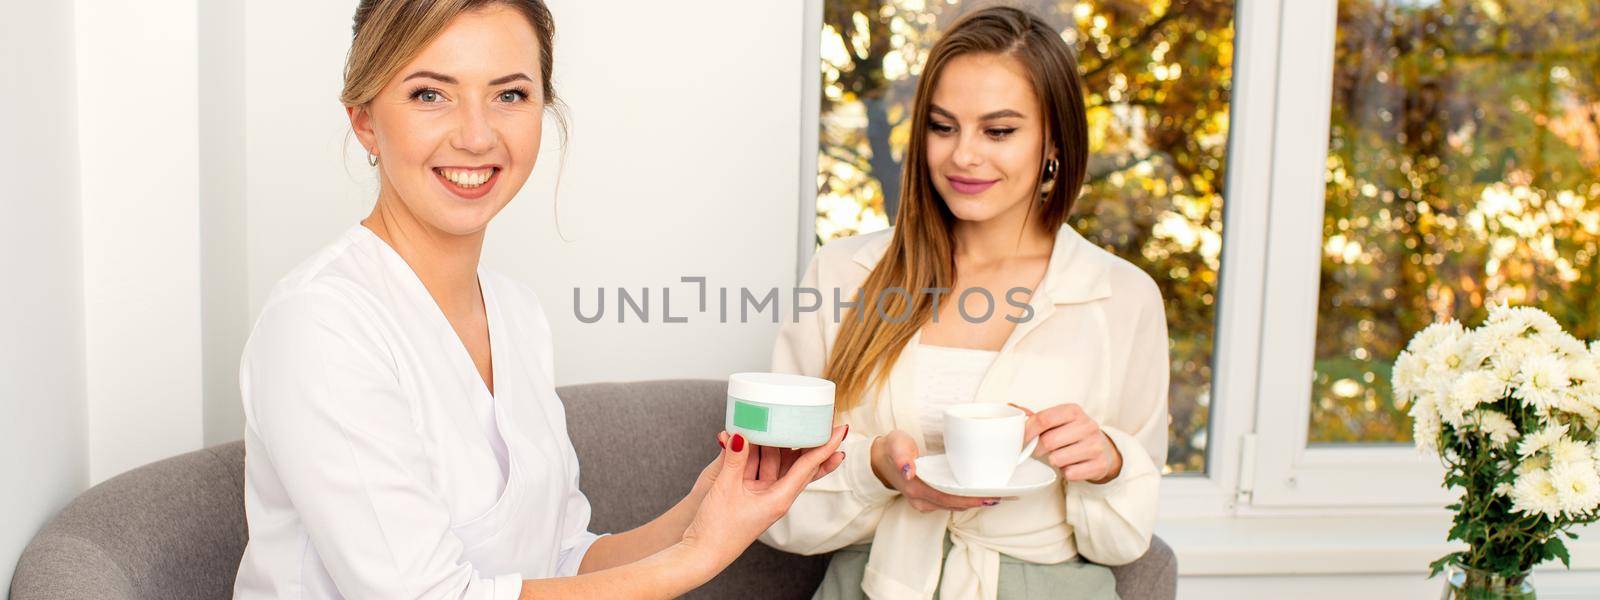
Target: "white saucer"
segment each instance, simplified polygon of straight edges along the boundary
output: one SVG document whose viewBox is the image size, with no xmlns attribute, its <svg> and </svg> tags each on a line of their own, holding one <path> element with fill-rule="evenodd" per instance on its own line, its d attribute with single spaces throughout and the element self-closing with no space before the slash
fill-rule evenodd
<svg viewBox="0 0 1600 600">
<path fill-rule="evenodd" d="M 916 477 L 938 491 L 955 496 L 976 497 L 1013 497 L 1043 489 L 1057 481 L 1057 471 L 1045 464 L 1031 458 L 1019 465 L 1006 485 L 999 487 L 965 487 L 958 483 L 951 469 L 946 455 L 940 454 L 916 458 Z"/>
</svg>

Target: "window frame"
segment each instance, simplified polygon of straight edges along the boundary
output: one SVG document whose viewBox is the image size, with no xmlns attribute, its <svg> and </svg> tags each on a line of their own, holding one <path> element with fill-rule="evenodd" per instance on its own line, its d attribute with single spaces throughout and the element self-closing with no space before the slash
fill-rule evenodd
<svg viewBox="0 0 1600 600">
<path fill-rule="evenodd" d="M 1407 444 L 1359 444 L 1315 445 L 1308 443 L 1320 285 L 1326 176 L 1331 114 L 1333 68 L 1338 18 L 1338 0 L 1301 0 L 1283 3 L 1280 27 L 1285 36 L 1292 35 L 1295 43 L 1281 46 L 1274 130 L 1272 198 L 1268 232 L 1265 304 L 1261 316 L 1264 330 L 1272 333 L 1262 338 L 1257 406 L 1259 422 L 1253 485 L 1248 491 L 1253 509 L 1337 507 L 1360 510 L 1408 509 L 1444 506 L 1453 496 L 1441 487 L 1443 469 L 1439 461 Z"/>
</svg>

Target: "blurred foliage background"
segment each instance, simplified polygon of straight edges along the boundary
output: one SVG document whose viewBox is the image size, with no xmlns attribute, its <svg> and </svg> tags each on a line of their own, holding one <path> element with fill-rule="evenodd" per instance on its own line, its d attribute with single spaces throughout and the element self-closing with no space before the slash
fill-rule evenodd
<svg viewBox="0 0 1600 600">
<path fill-rule="evenodd" d="M 1409 442 L 1412 428 L 1388 387 L 1391 364 L 1411 335 L 1431 322 L 1453 318 L 1476 325 L 1495 301 L 1538 306 L 1553 314 L 1571 334 L 1587 340 L 1600 337 L 1600 38 L 1600 3 L 1594 0 L 1466 0 L 1402 1 L 1342 0 L 1339 4 L 1323 238 L 1324 245 L 1311 433 L 1312 442 Z"/>
</svg>

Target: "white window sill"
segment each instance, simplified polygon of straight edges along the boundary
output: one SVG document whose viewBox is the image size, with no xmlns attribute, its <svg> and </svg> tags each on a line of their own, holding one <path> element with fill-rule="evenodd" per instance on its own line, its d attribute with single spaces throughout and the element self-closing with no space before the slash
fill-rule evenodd
<svg viewBox="0 0 1600 600">
<path fill-rule="evenodd" d="M 1245 515 L 1247 516 L 1162 519 L 1155 530 L 1176 552 L 1181 576 L 1317 575 L 1426 573 L 1430 562 L 1462 546 L 1445 540 L 1451 516 L 1441 510 L 1423 513 L 1382 515 L 1310 516 Z M 1600 569 L 1600 527 L 1592 526 L 1577 530 L 1581 538 L 1567 541 L 1572 571 Z M 1535 571 L 1565 570 L 1558 560 L 1541 564 Z"/>
</svg>

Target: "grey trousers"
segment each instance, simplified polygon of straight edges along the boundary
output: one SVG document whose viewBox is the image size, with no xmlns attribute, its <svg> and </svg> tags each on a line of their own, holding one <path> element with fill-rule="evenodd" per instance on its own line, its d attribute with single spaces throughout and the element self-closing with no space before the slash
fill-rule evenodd
<svg viewBox="0 0 1600 600">
<path fill-rule="evenodd" d="M 1076 559 L 1058 564 L 1040 564 L 1027 562 L 1001 553 L 1000 558 L 998 600 L 1072 599 L 1077 600 L 1118 600 L 1113 573 L 1108 567 Z M 862 590 L 863 577 L 871 545 L 867 544 L 848 547 L 835 552 L 821 584 L 814 594 L 812 600 L 865 600 L 866 596 Z M 935 600 L 968 600 L 972 599 L 944 598 L 936 591 Z M 947 535 L 944 546 L 946 554 L 951 549 L 951 543 Z"/>
</svg>

